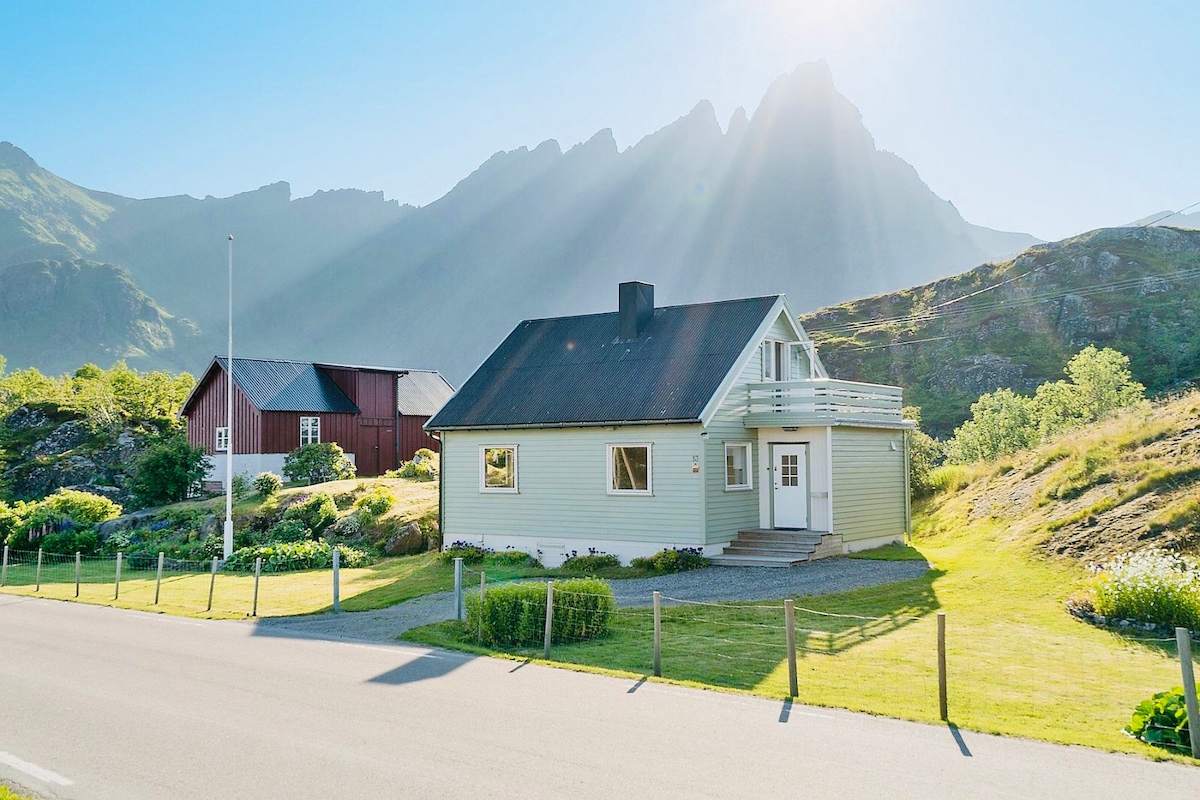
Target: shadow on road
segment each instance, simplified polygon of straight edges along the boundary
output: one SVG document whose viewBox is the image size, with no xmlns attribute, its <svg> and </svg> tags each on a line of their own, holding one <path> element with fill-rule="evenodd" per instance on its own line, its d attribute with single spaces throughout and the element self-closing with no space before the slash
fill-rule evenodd
<svg viewBox="0 0 1200 800">
<path fill-rule="evenodd" d="M 372 678 L 367 682 L 392 685 L 401 685 L 442 678 L 467 662 L 471 657 L 443 654 L 435 654 L 429 656 L 417 657 L 394 669 Z"/>
<path fill-rule="evenodd" d="M 947 723 L 949 729 L 954 739 L 960 750 L 961 754 L 965 757 L 972 757 L 972 753 L 967 746 L 959 730 L 958 726 L 953 723 Z"/>
</svg>

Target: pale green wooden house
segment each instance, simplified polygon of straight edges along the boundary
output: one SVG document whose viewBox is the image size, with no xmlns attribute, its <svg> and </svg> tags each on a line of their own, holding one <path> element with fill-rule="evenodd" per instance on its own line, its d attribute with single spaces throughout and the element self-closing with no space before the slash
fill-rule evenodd
<svg viewBox="0 0 1200 800">
<path fill-rule="evenodd" d="M 464 540 L 498 550 L 512 548 L 538 554 L 548 566 L 592 548 L 627 560 L 669 548 L 698 547 L 720 564 L 782 565 L 901 541 L 909 529 L 907 430 L 899 387 L 836 380 L 829 376 L 783 295 L 655 308 L 649 284 L 621 283 L 618 312 L 523 321 L 425 427 L 441 439 L 441 528 L 445 545 Z"/>
</svg>

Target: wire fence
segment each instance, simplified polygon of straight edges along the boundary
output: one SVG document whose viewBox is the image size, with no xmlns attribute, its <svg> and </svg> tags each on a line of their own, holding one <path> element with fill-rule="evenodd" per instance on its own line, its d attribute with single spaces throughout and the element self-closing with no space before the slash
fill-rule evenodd
<svg viewBox="0 0 1200 800">
<path fill-rule="evenodd" d="M 250 617 L 318 610 L 324 607 L 340 610 L 339 553 L 335 547 L 334 567 L 309 570 L 303 560 L 297 559 L 292 571 L 289 564 L 276 561 L 267 566 L 258 558 L 250 568 L 235 568 L 217 557 L 204 561 L 170 558 L 164 553 L 119 553 L 112 555 L 94 555 L 50 553 L 43 550 L 15 550 L 5 546 L 0 557 L 0 589 L 55 599 L 67 599 L 176 613 Z"/>
<path fill-rule="evenodd" d="M 483 608 L 488 589 L 486 573 L 464 568 L 455 610 L 464 622 L 463 640 L 529 659 L 539 658 L 786 696 L 825 705 L 871 710 L 886 707 L 917 718 L 949 720 L 989 716 L 999 708 L 1027 718 L 1044 717 L 1049 698 L 1083 697 L 1078 713 L 1090 713 L 1088 698 L 1098 710 L 1114 694 L 1129 699 L 1128 711 L 1157 690 L 1143 674 L 1119 668 L 1106 670 L 1104 679 L 1080 686 L 1078 673 L 1055 675 L 1036 656 L 1061 646 L 1052 633 L 1029 627 L 1028 651 L 1013 659 L 1009 644 L 963 630 L 947 632 L 947 615 L 934 607 L 904 607 L 880 616 L 839 613 L 801 606 L 791 599 L 775 603 L 700 602 L 654 592 L 645 602 L 615 606 L 612 596 L 558 588 L 552 580 L 545 584 L 545 597 L 525 591 L 510 614 L 521 618 L 518 642 L 488 641 L 483 612 L 468 619 L 463 607 Z M 1175 638 L 1140 637 L 1135 647 L 1156 649 L 1164 656 L 1156 678 L 1179 686 L 1181 672 L 1188 703 L 1196 704 L 1189 631 L 1179 629 Z M 1174 752 L 1200 754 L 1200 746 L 1173 728 L 1151 721 L 1147 726 Z M 1097 710 L 1096 727 L 1112 725 Z M 1200 711 L 1192 709 L 1189 718 L 1200 719 Z"/>
</svg>

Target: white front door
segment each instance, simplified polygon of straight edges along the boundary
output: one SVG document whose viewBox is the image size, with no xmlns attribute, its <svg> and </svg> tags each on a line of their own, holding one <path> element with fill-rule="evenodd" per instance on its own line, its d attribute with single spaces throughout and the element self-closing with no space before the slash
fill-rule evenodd
<svg viewBox="0 0 1200 800">
<path fill-rule="evenodd" d="M 773 527 L 778 528 L 806 529 L 809 523 L 808 516 L 808 505 L 809 495 L 807 469 L 807 444 L 777 444 L 772 446 L 773 502 Z"/>
</svg>

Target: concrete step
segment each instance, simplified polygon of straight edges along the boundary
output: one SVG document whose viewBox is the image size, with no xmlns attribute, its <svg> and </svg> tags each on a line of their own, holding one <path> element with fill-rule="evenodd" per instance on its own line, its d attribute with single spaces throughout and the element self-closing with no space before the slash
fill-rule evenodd
<svg viewBox="0 0 1200 800">
<path fill-rule="evenodd" d="M 808 561 L 806 557 L 800 558 L 772 556 L 739 555 L 724 554 L 711 557 L 711 563 L 718 566 L 753 566 L 785 568 Z"/>
<path fill-rule="evenodd" d="M 801 544 L 758 542 L 749 542 L 739 539 L 724 548 L 724 553 L 731 554 L 753 554 L 808 557 L 818 549 L 818 544 Z"/>
<path fill-rule="evenodd" d="M 750 530 L 746 531 L 739 531 L 738 540 L 745 541 L 780 542 L 790 542 L 812 544 L 818 544 L 826 534 L 818 532 L 800 531 L 781 531 Z"/>
</svg>

